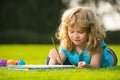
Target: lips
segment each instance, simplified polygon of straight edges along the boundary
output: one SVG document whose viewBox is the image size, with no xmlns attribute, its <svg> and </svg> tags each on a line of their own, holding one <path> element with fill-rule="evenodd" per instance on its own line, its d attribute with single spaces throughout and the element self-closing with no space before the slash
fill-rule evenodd
<svg viewBox="0 0 120 80">
<path fill-rule="evenodd" d="M 77 42 L 81 40 L 73 40 Z"/>
<path fill-rule="evenodd" d="M 79 43 L 81 41 L 79 40 L 74 40 L 75 43 Z"/>
<path fill-rule="evenodd" d="M 81 41 L 79 40 L 74 40 L 77 41 Z"/>
</svg>

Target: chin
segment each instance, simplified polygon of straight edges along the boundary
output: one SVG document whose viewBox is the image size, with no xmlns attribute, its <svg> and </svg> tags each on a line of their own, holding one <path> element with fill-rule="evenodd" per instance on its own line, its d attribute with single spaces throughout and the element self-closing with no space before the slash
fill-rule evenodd
<svg viewBox="0 0 120 80">
<path fill-rule="evenodd" d="M 74 45 L 78 45 L 77 46 L 81 44 L 79 43 L 74 43 Z"/>
</svg>

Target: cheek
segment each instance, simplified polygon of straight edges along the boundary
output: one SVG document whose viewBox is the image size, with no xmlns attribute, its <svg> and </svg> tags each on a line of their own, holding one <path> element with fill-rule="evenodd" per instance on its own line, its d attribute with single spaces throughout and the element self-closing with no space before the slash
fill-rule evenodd
<svg viewBox="0 0 120 80">
<path fill-rule="evenodd" d="M 70 35 L 68 35 L 69 39 L 72 40 L 72 36 Z"/>
<path fill-rule="evenodd" d="M 86 42 L 88 40 L 88 36 L 85 34 L 84 36 L 83 34 L 83 38 Z"/>
<path fill-rule="evenodd" d="M 71 38 L 72 38 L 72 34 L 70 33 L 68 33 L 68 37 Z"/>
<path fill-rule="evenodd" d="M 71 34 L 69 35 L 67 36 L 69 36 L 69 40 L 72 41 L 73 41 L 74 36 Z"/>
</svg>

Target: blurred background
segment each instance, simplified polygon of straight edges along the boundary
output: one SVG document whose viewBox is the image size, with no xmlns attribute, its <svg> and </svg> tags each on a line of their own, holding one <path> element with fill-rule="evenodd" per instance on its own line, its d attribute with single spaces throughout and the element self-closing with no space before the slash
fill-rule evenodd
<svg viewBox="0 0 120 80">
<path fill-rule="evenodd" d="M 100 15 L 102 19 L 103 25 L 105 27 L 107 35 L 106 40 L 105 38 L 106 43 L 111 44 L 120 44 L 120 36 L 119 38 L 120 32 L 120 0 L 0 0 L 0 44 L 11 44 L 15 43 L 20 44 L 47 44 L 51 43 L 50 36 L 55 37 L 55 33 L 60 23 L 60 19 L 62 14 L 64 11 L 65 10 L 72 7 L 81 6 L 88 6 L 92 8 L 95 12 Z"/>
</svg>

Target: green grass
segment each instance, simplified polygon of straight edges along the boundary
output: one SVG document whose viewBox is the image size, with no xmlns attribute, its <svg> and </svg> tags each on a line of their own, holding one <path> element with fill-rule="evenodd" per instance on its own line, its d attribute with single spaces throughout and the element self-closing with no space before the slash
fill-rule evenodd
<svg viewBox="0 0 120 80">
<path fill-rule="evenodd" d="M 5 68 L 0 68 L 0 80 L 120 80 L 120 62 L 118 61 L 117 67 L 109 68 L 92 69 L 76 69 L 78 68 L 72 69 L 61 69 L 47 70 L 31 71 L 25 71 L 9 70 Z M 13 45 L 0 45 L 0 59 L 4 59 L 8 60 L 11 59 L 15 60 L 22 59 L 24 60 L 26 64 L 45 64 L 45 61 L 50 49 L 52 49 L 53 46 L 51 45 L 19 45 L 15 44 Z M 120 45 L 109 45 L 109 47 L 113 49 L 116 53 L 118 57 L 118 60 L 120 60 Z"/>
</svg>

